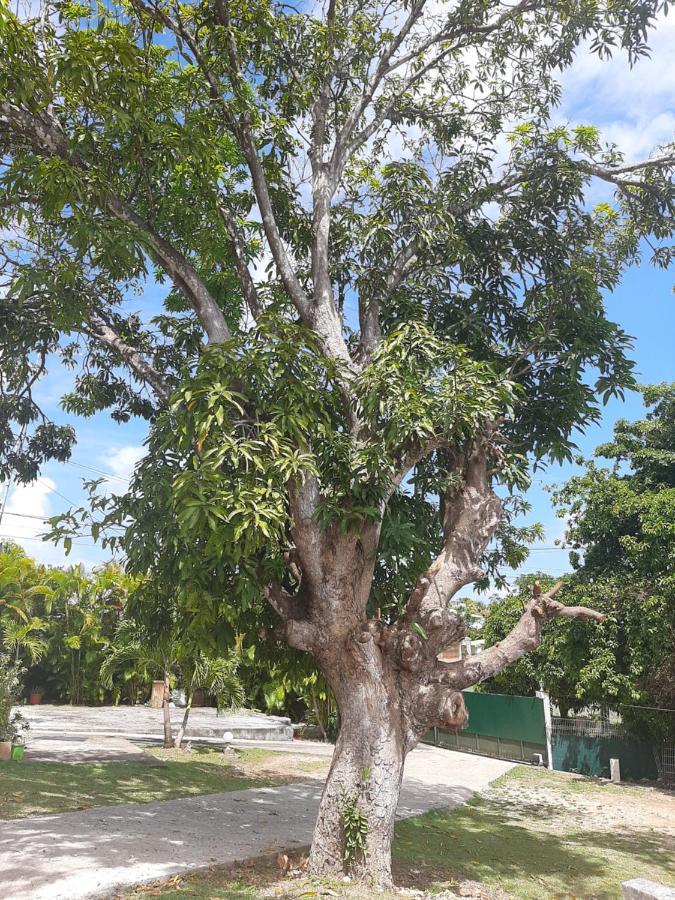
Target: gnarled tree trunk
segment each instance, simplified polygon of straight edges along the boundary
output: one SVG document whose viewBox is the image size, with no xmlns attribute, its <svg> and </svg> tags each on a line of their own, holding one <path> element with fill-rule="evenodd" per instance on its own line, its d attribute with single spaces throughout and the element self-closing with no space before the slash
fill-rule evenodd
<svg viewBox="0 0 675 900">
<path fill-rule="evenodd" d="M 472 658 L 454 663 L 439 662 L 438 654 L 465 635 L 464 620 L 448 608 L 448 601 L 459 589 L 481 577 L 480 560 L 501 518 L 501 503 L 491 489 L 485 443 L 475 443 L 457 462 L 462 480 L 449 488 L 443 506 L 444 547 L 426 572 L 421 575 L 397 621 L 387 623 L 367 616 L 380 528 L 380 523 L 364 523 L 358 531 L 346 531 L 338 525 L 320 526 L 317 514 L 320 498 L 318 483 L 309 475 L 291 493 L 295 548 L 289 563 L 297 587 L 293 593 L 278 583 L 269 586 L 267 599 L 282 619 L 284 636 L 291 646 L 311 652 L 335 694 L 342 726 L 320 805 L 310 857 L 310 870 L 316 874 L 337 876 L 351 870 L 380 885 L 391 885 L 391 845 L 405 758 L 432 725 L 456 730 L 467 725 L 467 715 L 461 691 L 503 669 L 539 644 L 546 619 L 562 615 L 603 618 L 589 609 L 564 607 L 553 599 L 556 589 L 534 596 L 516 627 L 501 643 Z"/>
<path fill-rule="evenodd" d="M 341 727 L 330 772 L 322 796 L 310 858 L 310 866 L 314 872 L 334 876 L 342 874 L 347 863 L 354 871 L 365 873 L 376 883 L 389 884 L 391 876 L 391 845 L 394 821 L 407 745 L 404 717 L 396 702 L 397 692 L 394 673 L 383 667 L 370 645 L 354 641 L 349 645 L 335 648 L 329 660 L 322 660 L 322 666 L 336 696 L 341 718 Z M 347 840 L 345 815 L 347 804 L 353 804 L 366 819 L 365 846 L 346 859 Z"/>
</svg>

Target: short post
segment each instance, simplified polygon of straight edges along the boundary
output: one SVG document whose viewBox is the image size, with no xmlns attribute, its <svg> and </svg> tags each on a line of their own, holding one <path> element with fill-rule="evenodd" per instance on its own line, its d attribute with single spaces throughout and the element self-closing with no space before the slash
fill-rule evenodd
<svg viewBox="0 0 675 900">
<path fill-rule="evenodd" d="M 550 699 L 549 694 L 542 689 L 536 692 L 536 697 L 542 700 L 543 704 L 544 719 L 545 727 L 547 766 L 548 770 L 553 770 L 552 726 L 552 717 Z"/>
<path fill-rule="evenodd" d="M 610 776 L 612 783 L 618 784 L 621 782 L 620 771 L 620 763 L 619 759 L 610 758 Z"/>
</svg>

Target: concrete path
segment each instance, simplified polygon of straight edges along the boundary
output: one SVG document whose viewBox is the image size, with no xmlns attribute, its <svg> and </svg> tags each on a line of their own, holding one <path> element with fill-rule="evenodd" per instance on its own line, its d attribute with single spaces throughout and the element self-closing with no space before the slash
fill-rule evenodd
<svg viewBox="0 0 675 900">
<path fill-rule="evenodd" d="M 69 736 L 59 735 L 32 735 L 27 741 L 24 763 L 41 762 L 76 763 L 108 763 L 113 762 L 132 763 L 152 767 L 164 767 L 165 762 L 147 753 L 138 745 L 125 738 L 96 735 Z"/>
<path fill-rule="evenodd" d="M 163 737 L 162 711 L 144 706 L 108 706 L 96 707 L 58 706 L 45 704 L 20 707 L 20 712 L 30 723 L 29 734 L 78 736 L 83 735 L 103 735 L 133 739 L 150 739 Z M 292 740 L 293 734 L 290 718 L 271 716 L 247 710 L 219 714 L 214 707 L 193 708 L 190 714 L 187 734 L 188 738 L 222 739 L 224 733 L 229 730 L 236 739 L 265 740 Z M 177 731 L 183 712 L 181 708 L 172 708 L 173 731 Z"/>
<path fill-rule="evenodd" d="M 109 895 L 114 889 L 213 864 L 242 860 L 260 854 L 309 844 L 322 788 L 320 783 L 297 784 L 146 804 L 94 808 L 80 812 L 0 822 L 0 897 L 4 900 L 80 900 Z M 428 747 L 419 747 L 408 758 L 398 817 L 417 815 L 434 808 L 451 808 L 467 801 L 475 791 L 484 790 L 492 780 L 512 768 L 512 763 Z"/>
</svg>

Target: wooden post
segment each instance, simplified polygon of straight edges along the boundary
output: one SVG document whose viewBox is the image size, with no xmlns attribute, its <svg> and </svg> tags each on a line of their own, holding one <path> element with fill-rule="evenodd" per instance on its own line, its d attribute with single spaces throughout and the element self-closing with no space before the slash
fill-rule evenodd
<svg viewBox="0 0 675 900">
<path fill-rule="evenodd" d="M 158 680 L 152 682 L 152 690 L 149 702 L 149 707 L 156 709 L 161 709 L 163 705 L 165 685 L 163 680 Z"/>
</svg>

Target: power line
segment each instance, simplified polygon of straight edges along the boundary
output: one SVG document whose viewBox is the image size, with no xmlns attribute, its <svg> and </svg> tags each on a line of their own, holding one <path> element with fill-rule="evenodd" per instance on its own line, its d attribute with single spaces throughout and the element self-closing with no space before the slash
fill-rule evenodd
<svg viewBox="0 0 675 900">
<path fill-rule="evenodd" d="M 11 511 L 6 511 L 4 515 L 26 518 L 37 520 L 43 522 L 47 522 L 51 519 L 31 514 L 19 513 Z"/>
<path fill-rule="evenodd" d="M 52 492 L 59 496 L 72 506 L 77 506 L 77 504 L 55 488 L 41 478 L 35 479 L 44 486 L 48 488 Z"/>
<path fill-rule="evenodd" d="M 103 476 L 107 479 L 111 479 L 119 481 L 125 484 L 128 484 L 129 479 L 89 466 L 75 462 L 69 459 L 66 464 Z"/>
<path fill-rule="evenodd" d="M 0 534 L 0 542 L 5 539 L 22 541 L 25 540 L 37 541 L 41 543 L 48 543 L 48 542 L 39 537 L 10 534 Z M 72 541 L 73 545 L 94 547 L 98 545 L 93 542 Z"/>
</svg>

